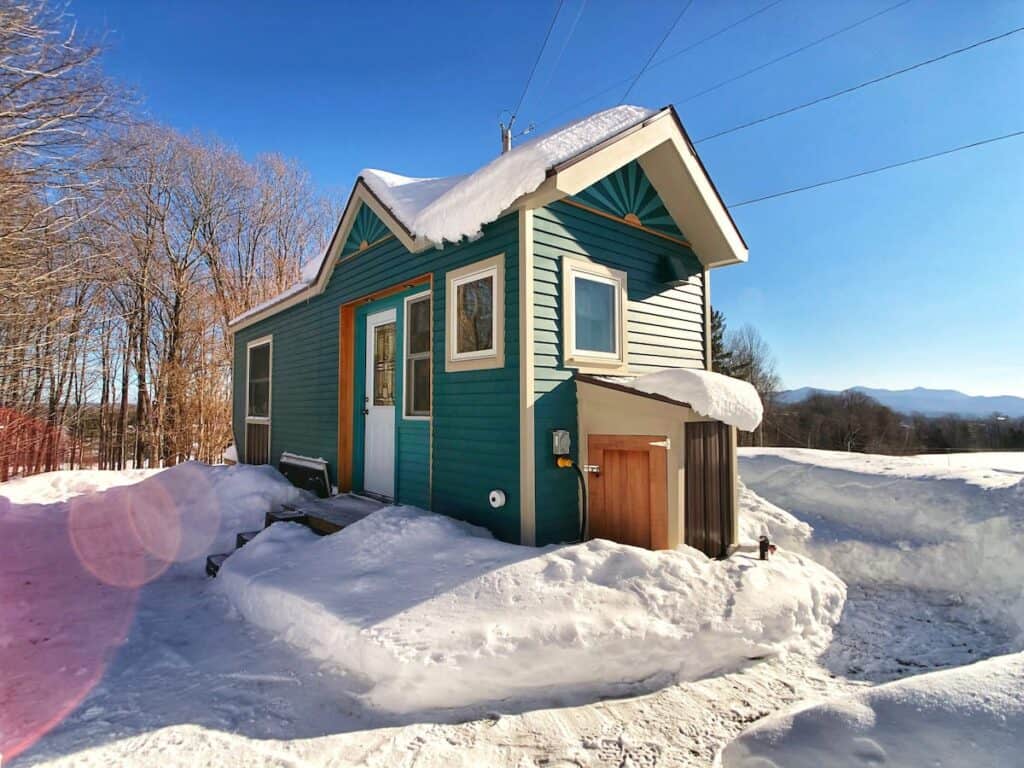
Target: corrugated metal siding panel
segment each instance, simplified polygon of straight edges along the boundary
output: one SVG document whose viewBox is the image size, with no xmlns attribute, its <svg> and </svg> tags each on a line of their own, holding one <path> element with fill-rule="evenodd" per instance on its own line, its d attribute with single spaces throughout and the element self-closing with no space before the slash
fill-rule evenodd
<svg viewBox="0 0 1024 768">
<path fill-rule="evenodd" d="M 573 456 L 577 458 L 578 431 L 576 394 L 571 371 L 564 368 L 562 343 L 561 262 L 562 255 L 583 257 L 628 273 L 628 313 L 629 363 L 636 372 L 672 367 L 703 367 L 704 334 L 703 281 L 701 266 L 689 249 L 665 239 L 562 203 L 534 211 L 534 305 L 536 416 L 536 524 L 538 544 L 570 540 L 576 536 L 578 493 L 574 472 L 554 468 L 551 458 L 551 429 L 568 428 L 573 434 Z M 661 278 L 662 260 L 667 253 L 682 254 L 694 269 L 686 285 L 668 288 Z"/>
<path fill-rule="evenodd" d="M 274 336 L 271 455 L 274 463 L 283 450 L 327 458 L 336 482 L 337 449 L 338 353 L 338 307 L 347 302 L 426 273 L 433 273 L 434 301 L 434 385 L 432 498 L 426 498 L 425 479 L 431 475 L 417 462 L 399 469 L 399 487 L 420 488 L 420 505 L 488 527 L 501 539 L 519 541 L 518 359 L 518 216 L 513 214 L 485 227 L 484 236 L 477 241 L 411 255 L 397 240 L 389 240 L 337 265 L 325 293 L 235 334 L 235 432 L 244 424 L 245 342 L 272 332 Z M 446 374 L 444 370 L 444 304 L 446 271 L 505 252 L 505 365 L 503 369 Z M 402 464 L 406 449 L 420 457 L 427 423 L 400 421 L 396 459 Z M 486 498 L 493 488 L 504 489 L 509 501 L 502 510 L 491 510 Z M 417 495 L 410 489 L 409 504 Z"/>
</svg>

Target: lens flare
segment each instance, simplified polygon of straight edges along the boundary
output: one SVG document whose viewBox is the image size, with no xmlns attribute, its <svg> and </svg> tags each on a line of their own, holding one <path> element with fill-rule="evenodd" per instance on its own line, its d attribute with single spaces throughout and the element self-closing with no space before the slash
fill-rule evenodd
<svg viewBox="0 0 1024 768">
<path fill-rule="evenodd" d="M 148 554 L 167 563 L 188 561 L 209 554 L 220 526 L 221 512 L 215 491 L 209 477 L 209 470 L 197 464 L 182 464 L 167 472 L 156 476 L 146 484 L 153 492 L 141 498 L 134 498 L 130 512 L 131 523 L 137 538 Z"/>
<path fill-rule="evenodd" d="M 100 578 L 77 557 L 67 525 L 69 518 L 66 504 L 42 506 L 14 505 L 28 514 L 0 515 L 0 754 L 8 761 L 18 756 L 72 712 L 98 683 L 119 646 L 124 643 L 134 616 L 138 591 L 115 586 Z M 102 529 L 97 526 L 87 538 L 100 537 Z"/>
<path fill-rule="evenodd" d="M 153 555 L 144 544 L 136 530 L 134 510 L 143 504 L 165 509 L 174 507 L 164 487 L 150 481 L 128 489 L 114 489 L 102 494 L 77 497 L 69 501 L 68 533 L 79 562 L 103 583 L 124 588 L 138 588 L 161 575 L 170 564 L 170 560 Z"/>
</svg>

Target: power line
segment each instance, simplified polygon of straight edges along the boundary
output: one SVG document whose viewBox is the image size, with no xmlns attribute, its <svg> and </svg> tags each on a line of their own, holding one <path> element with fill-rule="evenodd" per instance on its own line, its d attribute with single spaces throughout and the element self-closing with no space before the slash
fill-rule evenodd
<svg viewBox="0 0 1024 768">
<path fill-rule="evenodd" d="M 652 64 L 651 69 L 656 68 L 681 55 L 725 33 L 760 14 L 781 3 L 784 0 L 774 0 L 765 5 L 729 24 L 721 28 L 701 39 L 683 48 L 666 55 L 666 56 Z"/>
<path fill-rule="evenodd" d="M 648 69 L 655 69 L 671 60 L 700 46 L 755 17 L 784 1 L 785 0 L 774 0 L 765 5 L 685 47 L 669 54 L 652 64 Z M 570 113 L 599 97 L 604 95 L 629 82 L 636 75 L 632 75 L 613 82 L 603 89 L 553 114 L 538 123 L 544 125 L 563 115 Z"/>
<path fill-rule="evenodd" d="M 648 58 L 641 69 L 635 76 L 618 102 L 620 104 L 624 103 L 626 99 L 642 76 L 647 70 L 654 58 L 690 8 L 693 4 L 694 0 L 688 0 L 673 22 L 668 28 L 660 41 Z"/>
<path fill-rule="evenodd" d="M 545 92 L 563 56 L 568 44 L 572 38 L 579 22 L 585 10 L 587 4 L 587 0 L 582 0 L 575 16 L 552 64 L 549 70 L 548 76 L 542 87 L 542 93 Z"/>
<path fill-rule="evenodd" d="M 815 105 L 853 92 L 960 54 L 1024 31 L 1024 25 L 1014 29 L 973 43 L 937 56 L 871 79 L 815 99 L 732 127 L 697 139 L 694 143 L 697 144 L 721 137 Z"/>
<path fill-rule="evenodd" d="M 856 28 L 909 3 L 912 0 L 900 0 L 900 1 L 851 24 L 836 30 L 808 43 L 791 50 L 779 56 L 736 75 L 721 81 L 683 99 L 679 104 L 683 104 L 712 92 L 798 54 Z"/>
<path fill-rule="evenodd" d="M 526 96 L 543 54 L 546 49 L 551 35 L 565 0 L 559 0 L 559 3 L 549 25 L 541 47 L 538 53 L 516 107 L 512 114 L 513 121 L 518 113 Z"/>
<path fill-rule="evenodd" d="M 941 151 L 882 166 L 827 180 L 774 193 L 728 205 L 727 207 L 732 209 L 834 184 L 933 159 L 989 144 L 1017 137 L 1024 136 L 1024 129 L 1013 132 L 989 138 Z"/>
</svg>

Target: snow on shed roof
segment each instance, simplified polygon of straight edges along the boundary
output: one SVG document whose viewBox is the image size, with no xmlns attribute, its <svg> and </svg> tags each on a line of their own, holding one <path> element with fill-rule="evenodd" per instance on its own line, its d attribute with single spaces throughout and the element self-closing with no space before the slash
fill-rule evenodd
<svg viewBox="0 0 1024 768">
<path fill-rule="evenodd" d="M 700 369 L 666 369 L 634 377 L 578 375 L 580 381 L 611 387 L 624 391 L 630 390 L 636 394 L 687 406 L 700 415 L 720 421 L 745 431 L 753 431 L 761 422 L 763 415 L 763 405 L 755 388 L 748 382 L 718 373 Z"/>
</svg>

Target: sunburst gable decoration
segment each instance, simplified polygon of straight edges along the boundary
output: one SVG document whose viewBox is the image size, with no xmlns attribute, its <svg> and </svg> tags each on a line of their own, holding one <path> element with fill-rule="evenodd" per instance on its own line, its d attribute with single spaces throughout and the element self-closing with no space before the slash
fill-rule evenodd
<svg viewBox="0 0 1024 768">
<path fill-rule="evenodd" d="M 369 247 L 390 234 L 389 229 L 371 209 L 364 204 L 361 203 L 341 253 L 342 258 Z"/>
<path fill-rule="evenodd" d="M 571 198 L 576 202 L 614 216 L 634 225 L 638 225 L 680 239 L 686 239 L 667 210 L 657 192 L 637 161 L 632 161 Z"/>
</svg>

